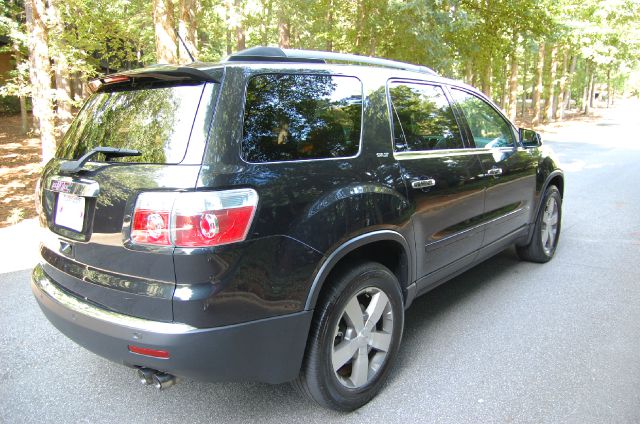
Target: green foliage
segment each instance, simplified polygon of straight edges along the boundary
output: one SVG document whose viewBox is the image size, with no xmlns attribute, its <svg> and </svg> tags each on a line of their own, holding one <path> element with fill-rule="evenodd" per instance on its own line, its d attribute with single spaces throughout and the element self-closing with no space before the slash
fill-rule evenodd
<svg viewBox="0 0 640 424">
<path fill-rule="evenodd" d="M 443 75 L 465 80 L 481 87 L 499 100 L 505 97 L 511 57 L 515 56 L 520 67 L 518 91 L 530 95 L 538 46 L 542 41 L 579 58 L 575 77 L 569 79 L 572 98 L 579 99 L 592 73 L 599 82 L 609 81 L 613 89 L 621 91 L 629 77 L 640 64 L 640 0 L 198 0 L 195 16 L 198 60 L 217 61 L 236 49 L 236 38 L 238 31 L 244 34 L 246 47 L 261 45 L 278 45 L 280 24 L 287 23 L 292 48 L 328 50 L 378 56 L 430 66 Z M 58 11 L 59 17 L 49 16 L 49 42 L 52 59 L 65 58 L 70 75 L 83 82 L 101 74 L 153 64 L 156 60 L 152 0 L 48 0 Z M 0 0 L 0 51 L 10 51 L 19 62 L 0 89 L 0 96 L 30 94 L 24 0 Z M 180 18 L 180 0 L 173 0 L 176 26 Z M 544 87 L 548 88 L 565 76 L 560 75 L 552 82 L 546 70 Z"/>
</svg>

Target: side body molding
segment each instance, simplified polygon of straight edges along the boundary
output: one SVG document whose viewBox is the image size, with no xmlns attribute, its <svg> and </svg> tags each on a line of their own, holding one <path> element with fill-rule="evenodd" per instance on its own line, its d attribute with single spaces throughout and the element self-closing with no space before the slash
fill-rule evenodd
<svg viewBox="0 0 640 424">
<path fill-rule="evenodd" d="M 413 289 L 412 284 L 416 281 L 415 273 L 414 254 L 411 249 L 409 244 L 403 235 L 396 231 L 390 230 L 378 230 L 360 235 L 348 240 L 333 251 L 322 263 L 313 280 L 307 299 L 305 306 L 305 310 L 310 310 L 314 308 L 321 290 L 326 278 L 340 260 L 348 254 L 358 248 L 374 242 L 383 241 L 393 241 L 402 245 L 407 261 L 407 280 L 402 288 L 406 295 L 408 290 L 411 294 L 407 299 L 408 302 L 412 299 Z"/>
</svg>

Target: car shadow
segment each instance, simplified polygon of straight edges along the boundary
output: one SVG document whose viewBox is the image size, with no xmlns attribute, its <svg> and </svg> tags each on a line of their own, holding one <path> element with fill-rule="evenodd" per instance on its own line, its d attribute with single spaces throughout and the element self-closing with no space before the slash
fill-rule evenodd
<svg viewBox="0 0 640 424">
<path fill-rule="evenodd" d="M 502 275 L 507 275 L 511 273 L 522 264 L 515 251 L 515 247 L 510 247 L 465 272 L 417 298 L 405 313 L 405 323 L 402 345 L 395 364 L 396 368 L 412 367 L 412 352 L 429 343 L 430 334 L 436 330 L 437 322 L 446 315 L 480 292 L 490 292 L 493 286 L 498 284 Z M 396 372 L 391 372 L 388 384 L 396 384 L 401 376 Z"/>
<path fill-rule="evenodd" d="M 396 363 L 390 374 L 387 386 L 402 384 L 402 376 L 397 370 L 404 368 L 411 368 L 415 365 L 412 353 L 422 345 L 429 342 L 429 334 L 436 330 L 432 327 L 437 320 L 481 291 L 491 291 L 494 283 L 498 281 L 500 276 L 511 272 L 522 263 L 518 258 L 514 248 L 509 248 L 457 277 L 443 284 L 415 300 L 406 312 L 404 337 Z M 301 409 L 314 408 L 316 414 L 333 416 L 338 413 L 317 407 L 309 402 L 288 384 L 274 385 L 259 383 L 219 383 L 209 384 L 197 382 L 188 382 L 187 385 L 193 385 L 188 391 L 206 392 L 212 398 L 220 398 L 221 392 L 241 392 L 241 398 L 226 399 L 223 404 L 215 406 L 231 410 L 242 407 L 248 414 L 275 414 L 272 418 L 279 416 L 299 413 Z"/>
<path fill-rule="evenodd" d="M 222 420 L 233 415 L 240 421 L 284 422 L 303 415 L 311 420 L 340 419 L 344 414 L 322 408 L 309 401 L 289 384 L 271 385 L 265 383 L 243 382 L 206 383 L 186 379 L 165 393 L 149 388 L 141 391 L 135 390 L 136 384 L 131 371 L 124 371 L 120 365 L 110 363 L 87 353 L 87 357 L 105 365 L 117 386 L 128 387 L 125 391 L 137 402 L 142 402 L 149 408 L 154 408 L 160 413 L 180 410 L 185 407 L 185 399 L 189 399 L 188 404 L 195 421 L 206 418 L 214 422 L 216 417 Z M 404 337 L 396 363 L 385 386 L 394 386 L 390 393 L 398 390 L 403 391 L 403 369 L 415 373 L 418 365 L 415 361 L 415 352 L 430 343 L 431 335 L 438 331 L 436 322 L 446 318 L 447 314 L 464 305 L 465 301 L 483 291 L 488 292 L 495 289 L 501 276 L 513 272 L 521 263 L 517 257 L 514 249 L 510 248 L 418 298 L 406 312 Z M 375 408 L 377 399 L 370 404 L 351 414 L 366 413 L 368 407 Z M 412 389 L 408 386 L 406 390 L 409 396 Z M 377 400 L 384 400 L 384 394 Z"/>
</svg>

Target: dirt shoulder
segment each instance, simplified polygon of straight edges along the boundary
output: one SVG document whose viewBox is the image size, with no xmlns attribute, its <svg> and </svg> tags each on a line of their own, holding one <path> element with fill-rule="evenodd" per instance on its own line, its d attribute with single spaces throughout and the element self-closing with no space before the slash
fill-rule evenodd
<svg viewBox="0 0 640 424">
<path fill-rule="evenodd" d="M 41 170 L 40 138 L 20 134 L 21 127 L 20 116 L 17 116 L 0 116 L 0 161 L 1 165 L 0 170 L 0 228 L 15 224 L 25 219 L 35 217 L 34 195 L 36 182 Z"/>
</svg>

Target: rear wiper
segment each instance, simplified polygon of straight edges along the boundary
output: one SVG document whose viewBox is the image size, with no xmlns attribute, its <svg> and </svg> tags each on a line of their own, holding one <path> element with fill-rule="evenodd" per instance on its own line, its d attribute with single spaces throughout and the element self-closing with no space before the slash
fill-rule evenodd
<svg viewBox="0 0 640 424">
<path fill-rule="evenodd" d="M 140 156 L 141 154 L 138 150 L 124 149 L 109 147 L 95 147 L 77 160 L 66 162 L 61 164 L 59 169 L 60 173 L 67 174 L 75 173 L 81 170 L 87 161 L 97 154 L 101 153 L 105 155 L 107 162 L 110 158 L 119 157 Z"/>
</svg>

